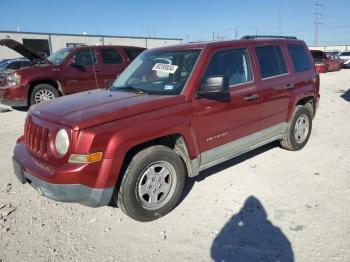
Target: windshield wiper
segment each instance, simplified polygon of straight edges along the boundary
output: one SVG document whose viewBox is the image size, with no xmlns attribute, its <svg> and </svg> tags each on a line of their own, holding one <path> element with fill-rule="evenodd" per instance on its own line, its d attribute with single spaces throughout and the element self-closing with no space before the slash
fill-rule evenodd
<svg viewBox="0 0 350 262">
<path fill-rule="evenodd" d="M 129 85 L 130 86 L 117 87 L 116 91 L 117 90 L 128 90 L 138 93 L 142 94 L 147 93 L 145 90 L 134 87 Z"/>
</svg>

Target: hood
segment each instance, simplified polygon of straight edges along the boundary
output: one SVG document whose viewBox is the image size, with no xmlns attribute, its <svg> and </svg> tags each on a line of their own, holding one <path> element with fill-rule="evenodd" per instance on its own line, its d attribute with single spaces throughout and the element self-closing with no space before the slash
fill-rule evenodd
<svg viewBox="0 0 350 262">
<path fill-rule="evenodd" d="M 62 97 L 46 102 L 35 105 L 30 108 L 30 114 L 42 119 L 62 124 L 70 127 L 74 130 L 79 130 L 120 119 L 170 106 L 184 102 L 185 100 L 184 96 L 158 96 L 143 94 L 138 94 L 130 92 L 114 92 L 106 90 L 98 89 L 92 91 L 84 92 Z"/>
<path fill-rule="evenodd" d="M 37 53 L 26 47 L 22 44 L 12 39 L 1 39 L 0 42 L 0 46 L 5 46 L 15 51 L 25 57 L 31 61 L 42 60 L 48 61 L 49 63 L 49 60 L 45 59 Z"/>
</svg>

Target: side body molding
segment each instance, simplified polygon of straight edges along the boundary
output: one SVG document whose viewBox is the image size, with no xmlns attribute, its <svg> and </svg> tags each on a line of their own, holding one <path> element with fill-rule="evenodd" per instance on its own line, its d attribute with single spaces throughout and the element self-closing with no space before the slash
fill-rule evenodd
<svg viewBox="0 0 350 262">
<path fill-rule="evenodd" d="M 191 160 L 191 167 L 192 171 L 189 176 L 194 176 L 198 175 L 200 171 L 204 170 L 233 158 L 262 146 L 269 143 L 282 138 L 286 135 L 288 128 L 288 123 L 284 122 L 250 135 L 220 146 L 202 153 L 196 158 Z"/>
</svg>

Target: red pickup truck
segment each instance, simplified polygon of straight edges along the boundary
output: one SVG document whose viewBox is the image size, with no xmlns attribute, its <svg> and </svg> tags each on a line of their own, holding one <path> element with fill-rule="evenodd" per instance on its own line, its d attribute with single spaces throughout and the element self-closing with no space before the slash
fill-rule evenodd
<svg viewBox="0 0 350 262">
<path fill-rule="evenodd" d="M 16 142 L 13 159 L 15 174 L 22 183 L 28 183 L 45 196 L 59 201 L 75 202 L 94 207 L 102 206 L 114 202 L 129 216 L 140 221 L 154 220 L 166 214 L 175 207 L 181 195 L 186 178 L 196 176 L 203 170 L 276 140 L 280 141 L 282 147 L 291 150 L 299 150 L 305 146 L 311 134 L 312 123 L 319 101 L 319 77 L 314 68 L 312 57 L 304 42 L 291 37 L 279 38 L 263 38 L 248 36 L 241 40 L 176 45 L 145 51 L 133 61 L 108 90 L 95 90 L 60 98 L 31 107 L 26 118 L 24 133 Z"/>
<path fill-rule="evenodd" d="M 11 106 L 28 106 L 53 99 L 63 95 L 99 88 L 104 88 L 108 87 L 136 56 L 146 49 L 145 48 L 122 46 L 88 46 L 72 48 L 64 48 L 51 55 L 46 59 L 26 47 L 20 43 L 10 39 L 0 40 L 0 45 L 8 47 L 16 51 L 31 61 L 33 65 L 17 70 L 11 70 L 4 73 L 0 82 L 0 103 Z"/>
</svg>

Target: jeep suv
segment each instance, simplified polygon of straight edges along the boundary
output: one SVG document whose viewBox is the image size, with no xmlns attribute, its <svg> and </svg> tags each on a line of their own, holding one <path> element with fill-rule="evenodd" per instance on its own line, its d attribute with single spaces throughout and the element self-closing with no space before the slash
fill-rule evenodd
<svg viewBox="0 0 350 262">
<path fill-rule="evenodd" d="M 114 202 L 129 216 L 139 221 L 150 221 L 165 215 L 176 206 L 183 190 L 186 177 L 194 177 L 203 170 L 278 139 L 283 148 L 294 151 L 302 149 L 310 137 L 313 119 L 319 100 L 319 77 L 314 68 L 312 57 L 304 42 L 290 37 L 282 38 L 268 38 L 246 37 L 241 40 L 184 44 L 153 49 L 144 52 L 133 61 L 108 90 L 95 90 L 60 98 L 33 106 L 29 111 L 25 123 L 24 135 L 17 139 L 13 159 L 15 174 L 22 183 L 28 183 L 43 195 L 58 201 L 75 202 L 94 207 L 103 206 Z"/>
<path fill-rule="evenodd" d="M 28 59 L 32 62 L 32 66 L 17 70 L 8 71 L 2 75 L 0 85 L 0 103 L 11 106 L 28 106 L 52 99 L 64 95 L 99 88 L 105 88 L 111 85 L 115 79 L 139 53 L 145 50 L 145 48 L 121 46 L 89 46 L 73 48 L 63 48 L 45 59 L 41 55 L 34 52 L 27 48 L 23 45 L 11 39 L 0 40 L 0 45 L 6 46 L 16 51 Z"/>
</svg>

